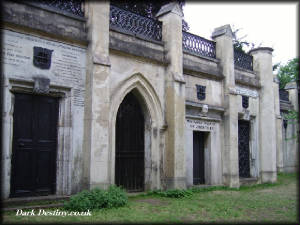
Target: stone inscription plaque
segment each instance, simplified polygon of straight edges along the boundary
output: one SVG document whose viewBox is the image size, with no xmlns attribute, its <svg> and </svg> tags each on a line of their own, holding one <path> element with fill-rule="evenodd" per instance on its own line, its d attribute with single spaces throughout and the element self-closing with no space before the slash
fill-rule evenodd
<svg viewBox="0 0 300 225">
<path fill-rule="evenodd" d="M 84 97 L 86 62 L 86 51 L 84 48 L 50 40 L 30 35 L 7 30 L 1 30 L 2 34 L 2 51 L 1 62 L 3 66 L 4 75 L 6 78 L 23 79 L 32 81 L 35 76 L 42 77 L 50 79 L 50 85 L 56 85 L 68 87 L 73 89 L 72 93 L 73 95 L 73 102 L 75 106 L 84 107 Z M 50 70 L 45 70 L 38 68 L 33 65 L 33 52 L 34 46 L 37 46 L 53 50 L 52 55 Z"/>
<path fill-rule="evenodd" d="M 213 131 L 215 128 L 215 122 L 209 121 L 200 120 L 190 119 L 186 119 L 186 125 L 188 129 L 203 131 Z"/>
<path fill-rule="evenodd" d="M 238 95 L 242 95 L 255 98 L 259 97 L 259 95 L 257 91 L 244 88 L 240 87 L 236 86 L 238 87 L 232 88 L 230 88 L 229 91 L 230 93 Z"/>
</svg>

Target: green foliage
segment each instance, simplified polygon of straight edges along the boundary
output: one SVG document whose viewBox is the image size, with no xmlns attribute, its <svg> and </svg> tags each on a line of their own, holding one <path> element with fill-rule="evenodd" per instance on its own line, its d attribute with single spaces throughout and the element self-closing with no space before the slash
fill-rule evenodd
<svg viewBox="0 0 300 225">
<path fill-rule="evenodd" d="M 165 191 L 159 190 L 155 190 L 148 193 L 148 195 L 155 195 L 163 197 L 174 198 L 181 198 L 185 197 L 190 196 L 193 194 L 192 191 L 188 190 L 172 189 L 170 189 Z"/>
<path fill-rule="evenodd" d="M 255 48 L 256 46 L 255 44 L 244 39 L 248 36 L 246 35 L 242 36 L 241 37 L 239 32 L 240 32 L 242 28 L 235 28 L 234 24 L 233 26 L 232 24 L 233 41 L 233 45 L 234 49 L 240 51 L 244 53 L 246 53 L 246 49 L 250 50 L 251 49 Z M 261 44 L 257 46 L 258 48 Z"/>
<path fill-rule="evenodd" d="M 277 76 L 279 80 L 280 84 L 280 89 L 283 89 L 287 83 L 294 81 L 296 81 L 299 76 L 299 58 L 295 58 L 290 60 L 289 60 L 286 65 L 283 65 L 279 67 Z"/>
<path fill-rule="evenodd" d="M 120 207 L 126 205 L 128 201 L 128 199 L 125 191 L 122 189 L 118 187 L 113 185 L 114 186 L 110 186 L 108 190 L 104 190 L 97 188 L 94 189 L 90 191 L 86 190 L 83 191 L 71 197 L 69 201 L 65 202 L 64 207 L 66 210 L 81 211 L 91 210 L 95 209 L 108 208 Z"/>
<path fill-rule="evenodd" d="M 289 110 L 288 113 L 284 114 L 283 113 L 283 118 L 288 121 L 288 124 L 298 124 L 299 122 L 299 112 L 294 110 Z M 299 140 L 299 136 L 298 138 L 299 133 L 297 131 L 295 134 L 289 137 L 285 138 L 286 140 L 290 140 L 297 139 L 298 142 Z"/>
<path fill-rule="evenodd" d="M 283 115 L 284 119 L 289 120 L 289 121 L 292 120 L 297 120 L 298 122 L 299 118 L 299 113 L 297 111 L 293 110 L 289 110 L 288 113 Z"/>
<path fill-rule="evenodd" d="M 280 67 L 280 61 L 279 63 L 275 63 L 272 67 L 272 70 L 275 71 Z"/>
<path fill-rule="evenodd" d="M 48 223 L 55 224 L 92 224 L 151 224 L 201 224 L 211 223 L 226 224 L 257 224 L 264 223 L 268 224 L 277 223 L 299 224 L 298 188 L 299 174 L 291 173 L 278 174 L 278 185 L 261 188 L 257 187 L 243 191 L 230 191 L 222 190 L 209 192 L 193 193 L 192 197 L 184 198 L 168 198 L 152 196 L 129 196 L 129 207 L 122 207 L 105 210 L 97 210 L 93 211 L 92 216 L 16 216 L 16 211 L 3 211 L 3 224 L 44 224 Z M 53 211 L 53 207 L 45 210 Z M 197 188 L 202 190 L 207 188 Z"/>
</svg>

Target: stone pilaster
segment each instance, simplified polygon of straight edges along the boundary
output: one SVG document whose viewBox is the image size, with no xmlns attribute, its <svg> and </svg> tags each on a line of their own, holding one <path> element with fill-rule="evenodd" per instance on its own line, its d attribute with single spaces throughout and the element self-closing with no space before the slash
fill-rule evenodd
<svg viewBox="0 0 300 225">
<path fill-rule="evenodd" d="M 276 121 L 276 163 L 277 171 L 282 172 L 283 172 L 283 151 L 282 132 L 282 117 L 280 114 L 280 108 L 279 89 L 279 81 L 275 75 L 273 79 L 274 80 L 273 84 L 274 100 L 274 106 Z"/>
<path fill-rule="evenodd" d="M 286 165 L 284 165 L 284 171 L 287 172 L 293 172 L 298 170 L 299 166 L 299 123 L 296 119 L 292 119 L 288 121 L 288 123 L 286 131 L 286 136 L 287 140 L 285 140 L 286 146 Z M 292 110 L 299 112 L 298 91 L 296 82 L 290 82 L 286 84 L 285 89 L 289 94 L 289 102 L 290 100 L 292 106 Z"/>
<path fill-rule="evenodd" d="M 253 49 L 249 52 L 253 57 L 253 67 L 254 71 L 258 74 L 260 81 L 261 88 L 260 92 L 259 103 L 259 114 L 260 122 L 259 126 L 260 146 L 260 168 L 261 182 L 275 182 L 277 178 L 276 159 L 276 118 L 274 102 L 273 82 L 272 59 L 272 54 L 273 48 L 262 47 L 260 48 Z"/>
<path fill-rule="evenodd" d="M 233 46 L 233 42 L 232 40 L 233 36 L 232 31 L 230 25 L 225 25 L 215 29 L 213 32 L 212 37 L 216 42 L 216 57 L 220 60 L 220 64 L 224 77 L 224 104 L 225 108 L 224 117 L 224 147 L 222 155 L 223 161 L 223 172 L 224 184 L 225 184 L 231 187 L 239 187 L 239 182 L 238 141 L 238 118 L 237 101 L 237 97 L 234 90 L 235 88 L 234 63 Z"/>
<path fill-rule="evenodd" d="M 87 68 L 85 106 L 85 116 L 84 139 L 83 149 L 84 155 L 84 168 L 85 186 L 89 189 L 96 187 L 106 187 L 110 184 L 108 173 L 108 165 L 109 161 L 108 154 L 109 140 L 108 136 L 109 110 L 109 82 L 108 82 L 110 71 L 109 48 L 109 17 L 110 5 L 109 1 L 85 1 L 85 14 L 87 18 L 87 23 L 89 44 L 87 52 Z"/>
<path fill-rule="evenodd" d="M 161 8 L 157 15 L 158 19 L 163 22 L 162 34 L 166 59 L 169 63 L 166 69 L 165 84 L 165 118 L 167 123 L 166 138 L 166 146 L 164 154 L 164 177 L 162 178 L 166 188 L 186 188 L 186 181 L 185 172 L 186 168 L 185 161 L 184 137 L 185 111 L 185 84 L 183 76 L 183 70 L 182 63 L 183 65 L 182 38 L 182 18 L 183 14 L 178 4 L 179 3 L 171 2 Z"/>
</svg>

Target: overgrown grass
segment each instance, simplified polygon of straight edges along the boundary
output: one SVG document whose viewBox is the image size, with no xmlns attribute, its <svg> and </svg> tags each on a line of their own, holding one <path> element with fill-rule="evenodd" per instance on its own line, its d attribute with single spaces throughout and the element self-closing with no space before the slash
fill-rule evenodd
<svg viewBox="0 0 300 225">
<path fill-rule="evenodd" d="M 3 217 L 3 223 L 45 223 L 49 222 L 60 223 L 125 223 L 185 223 L 194 222 L 198 223 L 209 222 L 231 222 L 229 223 L 252 222 L 270 223 L 278 222 L 283 223 L 290 222 L 295 223 L 299 222 L 297 201 L 298 197 L 297 189 L 298 181 L 298 174 L 279 174 L 277 183 L 271 184 L 265 184 L 248 186 L 244 186 L 239 189 L 235 189 L 223 187 L 196 188 L 187 190 L 193 194 L 177 198 L 182 195 L 178 190 L 166 192 L 166 194 L 151 193 L 130 197 L 126 206 L 117 208 L 94 210 L 91 217 L 75 216 L 58 217 L 52 216 L 41 216 L 25 217 L 15 216 L 16 212 L 4 212 Z M 172 195 L 170 196 L 161 196 L 163 195 Z"/>
<path fill-rule="evenodd" d="M 100 209 L 105 208 L 111 208 L 124 206 L 128 203 L 128 198 L 125 191 L 122 189 L 114 185 L 113 185 L 108 188 L 108 190 L 104 190 L 97 188 L 94 189 L 90 191 L 86 190 L 83 191 L 71 197 L 70 200 L 65 202 L 64 207 L 67 210 L 72 211 L 83 211 Z"/>
</svg>

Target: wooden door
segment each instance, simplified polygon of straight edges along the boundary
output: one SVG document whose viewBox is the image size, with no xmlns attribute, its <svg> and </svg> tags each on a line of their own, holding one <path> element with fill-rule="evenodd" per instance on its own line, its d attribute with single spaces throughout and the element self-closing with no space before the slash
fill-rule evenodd
<svg viewBox="0 0 300 225">
<path fill-rule="evenodd" d="M 12 163 L 11 186 L 11 197 L 42 195 L 52 194 L 55 192 L 56 172 L 56 159 L 57 137 L 58 105 L 58 100 L 55 98 L 43 96 L 39 96 L 24 94 L 15 94 L 15 99 L 13 119 L 14 119 L 13 132 L 13 146 Z"/>
<path fill-rule="evenodd" d="M 196 185 L 201 184 L 205 184 L 205 173 L 204 154 L 204 134 L 203 132 L 195 131 L 193 133 L 193 184 Z"/>
<path fill-rule="evenodd" d="M 116 185 L 124 187 L 128 191 L 144 191 L 144 119 L 142 110 L 138 101 L 135 96 L 130 92 L 124 99 L 119 108 L 117 116 L 116 125 L 116 146 L 115 177 L 115 181 Z"/>
</svg>

